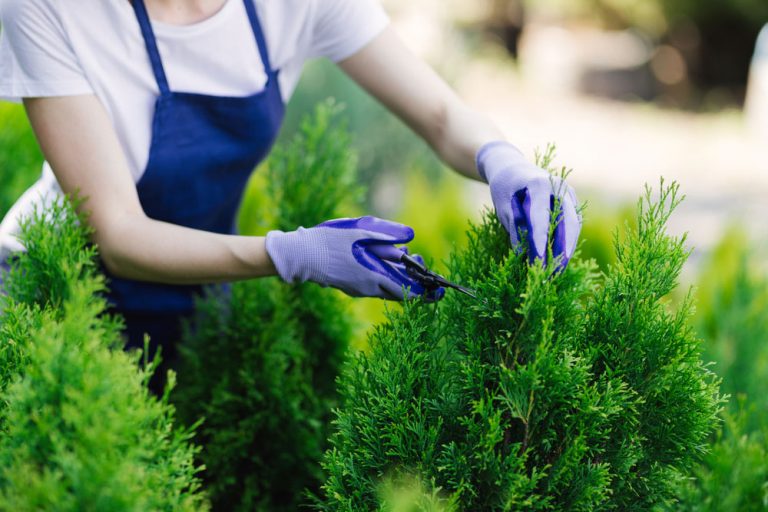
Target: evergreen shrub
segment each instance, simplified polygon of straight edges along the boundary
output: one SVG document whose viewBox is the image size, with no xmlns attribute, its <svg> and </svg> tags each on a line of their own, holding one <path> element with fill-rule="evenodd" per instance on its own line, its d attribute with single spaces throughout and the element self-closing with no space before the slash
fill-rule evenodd
<svg viewBox="0 0 768 512">
<path fill-rule="evenodd" d="M 137 368 L 137 355 L 123 352 L 120 336 L 121 321 L 105 315 L 104 278 L 96 273 L 95 248 L 87 246 L 88 232 L 70 204 L 62 200 L 24 222 L 21 239 L 28 251 L 15 258 L 6 281 L 0 330 L 0 510 L 12 511 L 31 510 L 188 511 L 207 509 L 207 503 L 200 492 L 190 431 L 173 428 L 174 410 L 166 398 L 159 400 L 150 395 L 145 384 L 150 374 Z"/>
<path fill-rule="evenodd" d="M 720 402 L 717 379 L 700 360 L 700 343 L 689 323 L 690 300 L 674 311 L 665 299 L 675 286 L 687 253 L 683 240 L 665 235 L 665 223 L 679 201 L 677 186 L 662 185 L 659 198 L 654 200 L 649 189 L 638 204 L 637 225 L 615 240 L 616 263 L 599 275 L 591 262 L 575 258 L 563 273 L 527 263 L 526 256 L 510 250 L 507 235 L 492 213 L 469 231 L 467 248 L 452 257 L 450 278 L 477 290 L 478 300 L 451 291 L 439 305 L 411 302 L 380 325 L 370 339 L 371 353 L 358 356 L 345 367 L 339 383 L 342 402 L 323 466 L 328 475 L 317 507 L 330 511 L 390 510 L 381 489 L 408 487 L 415 477 L 425 488 L 411 510 L 432 510 L 422 500 L 437 495 L 446 510 L 486 511 L 505 510 L 646 510 L 671 497 L 677 483 L 705 449 L 705 441 L 716 425 Z"/>
<path fill-rule="evenodd" d="M 336 292 L 310 284 L 287 285 L 276 278 L 234 283 L 230 293 L 216 294 L 199 303 L 196 319 L 186 338 L 175 401 L 188 424 L 204 419 L 196 438 L 204 448 L 199 461 L 206 466 L 205 481 L 215 510 L 227 511 L 295 511 L 305 500 L 305 490 L 317 491 L 322 480 L 320 463 L 327 438 L 331 409 L 337 402 L 335 380 L 352 332 L 344 301 Z M 270 221 L 262 229 L 294 230 L 301 225 L 308 227 L 343 215 L 360 195 L 354 178 L 355 160 L 349 148 L 349 133 L 337 120 L 338 107 L 325 102 L 303 123 L 297 135 L 288 143 L 275 149 L 267 165 L 266 191 L 257 203 L 252 195 L 245 207 L 250 216 Z"/>
</svg>

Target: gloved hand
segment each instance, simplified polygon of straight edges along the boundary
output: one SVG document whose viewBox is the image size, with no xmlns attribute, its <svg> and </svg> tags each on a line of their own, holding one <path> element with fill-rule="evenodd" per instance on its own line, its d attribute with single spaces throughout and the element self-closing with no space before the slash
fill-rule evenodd
<svg viewBox="0 0 768 512">
<path fill-rule="evenodd" d="M 527 239 L 531 264 L 538 259 L 546 264 L 547 250 L 551 213 L 555 205 L 555 196 L 559 197 L 561 207 L 553 234 L 552 247 L 554 258 L 561 257 L 559 268 L 565 267 L 575 251 L 581 227 L 581 220 L 576 208 L 577 200 L 573 189 L 562 180 L 529 162 L 515 146 L 502 141 L 488 143 L 480 149 L 477 155 L 477 166 L 481 176 L 489 184 L 493 202 L 499 219 L 510 235 L 512 246 L 520 250 L 519 233 L 523 234 Z"/>
<path fill-rule="evenodd" d="M 439 300 L 445 294 L 443 289 L 430 293 L 408 275 L 400 259 L 408 250 L 394 245 L 408 243 L 415 237 L 412 227 L 368 216 L 354 219 L 339 219 L 326 222 L 312 228 L 301 228 L 292 232 L 273 231 L 268 233 L 266 239 L 266 248 L 281 278 L 288 283 L 312 281 L 321 285 L 337 288 L 354 297 L 377 297 L 396 300 L 403 300 L 403 287 L 409 288 L 409 298 L 422 296 L 431 301 Z"/>
</svg>

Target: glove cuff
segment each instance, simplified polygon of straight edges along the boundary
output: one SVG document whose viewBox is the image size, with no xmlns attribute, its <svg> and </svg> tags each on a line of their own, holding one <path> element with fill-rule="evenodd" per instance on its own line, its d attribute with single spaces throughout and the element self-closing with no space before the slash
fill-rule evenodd
<svg viewBox="0 0 768 512">
<path fill-rule="evenodd" d="M 272 231 L 266 235 L 266 249 L 280 277 L 287 283 L 298 283 L 309 281 L 325 284 L 328 279 L 327 271 L 330 262 L 327 246 L 324 235 L 317 229 L 306 229 L 301 227 L 292 232 Z"/>
<path fill-rule="evenodd" d="M 476 155 L 476 165 L 480 176 L 487 184 L 491 181 L 496 172 L 503 169 L 525 160 L 523 153 L 517 147 L 506 141 L 493 141 L 482 146 Z"/>
</svg>

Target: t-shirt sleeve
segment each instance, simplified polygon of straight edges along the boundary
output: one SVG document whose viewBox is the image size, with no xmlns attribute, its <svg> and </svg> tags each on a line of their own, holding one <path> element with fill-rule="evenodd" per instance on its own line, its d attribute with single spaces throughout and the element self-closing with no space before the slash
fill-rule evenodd
<svg viewBox="0 0 768 512">
<path fill-rule="evenodd" d="M 385 29 L 389 23 L 389 19 L 378 0 L 317 0 L 317 12 L 314 26 L 312 48 L 312 56 L 323 56 L 335 62 L 343 60 L 351 56 L 371 41 Z"/>
<path fill-rule="evenodd" d="M 16 101 L 26 97 L 42 97 L 87 94 L 93 91 L 70 44 L 63 26 L 60 12 L 53 0 L 0 0 L 0 23 L 2 27 L 0 34 L 0 98 Z"/>
</svg>

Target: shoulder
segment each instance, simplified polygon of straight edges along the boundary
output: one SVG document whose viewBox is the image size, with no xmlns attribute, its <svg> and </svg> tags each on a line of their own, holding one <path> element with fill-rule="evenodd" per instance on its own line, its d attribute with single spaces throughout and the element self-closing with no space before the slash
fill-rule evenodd
<svg viewBox="0 0 768 512">
<path fill-rule="evenodd" d="M 320 56 L 328 58 L 335 62 L 342 60 L 353 54 L 369 42 L 387 26 L 389 20 L 378 0 L 308 0 L 314 4 L 314 15 L 312 19 L 312 56 Z"/>
<path fill-rule="evenodd" d="M 0 19 L 5 25 L 29 19 L 37 19 L 44 16 L 57 16 L 59 9 L 58 1 L 52 0 L 0 0 Z"/>
<path fill-rule="evenodd" d="M 15 32 L 24 33 L 31 37 L 61 30 L 62 9 L 59 0 L 0 0 L 0 21 L 5 31 L 10 33 Z"/>
</svg>

